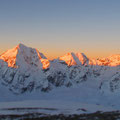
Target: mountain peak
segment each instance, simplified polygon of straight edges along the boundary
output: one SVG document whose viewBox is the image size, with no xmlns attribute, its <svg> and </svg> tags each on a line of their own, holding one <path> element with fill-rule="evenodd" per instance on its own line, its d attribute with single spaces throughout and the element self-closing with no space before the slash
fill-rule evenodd
<svg viewBox="0 0 120 120">
<path fill-rule="evenodd" d="M 68 66 L 76 65 L 77 64 L 75 60 L 74 59 L 75 54 L 72 52 L 70 52 L 68 53 L 63 56 L 59 57 L 59 60 L 62 60 L 66 62 Z"/>
<path fill-rule="evenodd" d="M 76 53 L 76 55 L 79 60 L 82 64 L 88 64 L 89 59 L 87 57 L 84 53 Z"/>
<path fill-rule="evenodd" d="M 112 55 L 111 55 L 107 58 L 112 58 L 116 59 L 120 58 L 120 54 L 114 54 Z"/>
<path fill-rule="evenodd" d="M 41 67 L 41 65 L 44 69 L 45 68 L 49 66 L 49 60 L 47 60 L 47 58 L 41 53 L 37 50 L 37 49 L 25 46 L 26 45 L 19 43 L 21 44 L 19 44 L 14 48 L 7 51 L 0 56 L 0 59 L 5 60 L 3 61 L 7 62 L 9 67 L 15 67 L 17 66 L 22 67 L 27 66 L 25 67 L 36 66 Z"/>
<path fill-rule="evenodd" d="M 81 65 L 82 63 L 82 65 L 86 63 L 88 60 L 88 58 L 83 54 L 85 53 L 75 53 L 72 52 L 68 53 L 65 55 L 59 58 L 59 60 L 62 60 L 66 62 L 68 66 L 77 65 Z"/>
<path fill-rule="evenodd" d="M 16 46 L 19 47 L 28 47 L 22 43 L 20 43 Z"/>
<path fill-rule="evenodd" d="M 14 48 L 19 49 L 35 49 L 30 47 L 29 47 L 23 44 L 24 43 L 20 43 Z"/>
</svg>

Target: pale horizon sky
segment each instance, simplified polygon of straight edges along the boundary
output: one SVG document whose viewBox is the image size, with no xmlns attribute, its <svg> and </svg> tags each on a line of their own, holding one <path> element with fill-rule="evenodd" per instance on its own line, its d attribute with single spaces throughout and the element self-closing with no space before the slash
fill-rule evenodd
<svg viewBox="0 0 120 120">
<path fill-rule="evenodd" d="M 58 57 L 63 55 L 69 52 L 82 52 L 87 56 L 91 58 L 97 58 L 106 57 L 112 54 L 120 54 L 120 48 L 119 46 L 120 42 L 120 0 L 18 0 L 20 1 L 14 0 L 0 0 L 0 54 L 7 50 L 12 48 L 21 43 L 25 44 L 27 46 L 31 47 L 36 48 L 50 59 Z"/>
</svg>

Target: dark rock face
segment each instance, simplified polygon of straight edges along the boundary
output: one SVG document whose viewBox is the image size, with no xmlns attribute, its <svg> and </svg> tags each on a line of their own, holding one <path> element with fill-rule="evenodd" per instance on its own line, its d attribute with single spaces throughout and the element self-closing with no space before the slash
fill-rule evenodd
<svg viewBox="0 0 120 120">
<path fill-rule="evenodd" d="M 56 86 L 56 87 L 61 86 L 63 85 L 66 78 L 66 74 L 61 72 L 62 71 L 58 71 L 53 74 L 48 76 L 47 78 L 49 82 Z"/>
</svg>

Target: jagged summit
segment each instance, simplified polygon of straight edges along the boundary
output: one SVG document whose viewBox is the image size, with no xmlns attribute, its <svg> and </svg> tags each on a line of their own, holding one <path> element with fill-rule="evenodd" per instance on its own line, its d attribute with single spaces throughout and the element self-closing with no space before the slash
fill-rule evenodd
<svg viewBox="0 0 120 120">
<path fill-rule="evenodd" d="M 20 66 L 18 67 L 25 66 L 23 67 L 28 66 L 36 66 L 45 68 L 49 66 L 49 62 L 45 56 L 36 49 L 34 48 L 28 47 L 23 44 L 19 43 L 21 44 L 19 44 L 15 47 L 14 48 L 7 51 L 3 53 L 0 57 L 0 59 L 5 60 L 3 61 L 7 62 L 9 67 L 13 67 Z M 47 62 L 47 66 L 46 64 Z"/>
<path fill-rule="evenodd" d="M 112 67 L 120 65 L 120 54 L 115 54 L 113 55 L 112 55 L 108 57 L 104 58 L 99 58 L 101 59 L 97 58 L 99 59 L 90 59 L 90 60 L 89 64 L 92 65 L 106 66 L 111 66 Z"/>
<path fill-rule="evenodd" d="M 3 61 L 7 62 L 9 67 L 16 67 L 20 66 L 19 67 L 27 65 L 25 66 L 36 66 L 40 68 L 41 68 L 41 65 L 43 69 L 47 69 L 50 65 L 50 61 L 41 53 L 36 49 L 34 48 L 28 47 L 25 45 L 21 43 L 20 42 L 17 46 L 7 51 L 0 55 L 0 59 L 4 60 Z M 68 53 L 58 58 L 60 60 L 64 61 L 68 66 L 79 65 L 91 65 L 108 66 L 116 66 L 120 65 L 120 54 L 112 55 L 106 58 L 96 59 L 91 59 L 87 57 L 84 53 L 75 53 L 71 52 L 69 53 Z"/>
<path fill-rule="evenodd" d="M 88 58 L 84 53 L 76 53 L 77 58 L 78 56 L 79 62 L 80 60 L 82 64 L 88 64 L 89 59 Z"/>
<path fill-rule="evenodd" d="M 109 64 L 109 66 L 115 66 L 120 65 L 120 54 L 115 54 L 113 55 L 112 55 L 106 58 L 108 60 Z"/>
<path fill-rule="evenodd" d="M 67 54 L 61 57 L 59 57 L 59 60 L 62 60 L 66 62 L 68 66 L 77 65 L 84 65 L 86 62 L 86 65 L 88 60 L 90 60 L 82 53 L 76 53 L 70 52 L 72 53 L 67 53 Z"/>
<path fill-rule="evenodd" d="M 22 43 L 19 43 L 17 46 L 17 47 L 22 48 L 22 47 L 26 47 L 27 46 Z"/>
<path fill-rule="evenodd" d="M 114 54 L 108 57 L 110 59 L 115 59 L 120 60 L 120 54 Z"/>
</svg>

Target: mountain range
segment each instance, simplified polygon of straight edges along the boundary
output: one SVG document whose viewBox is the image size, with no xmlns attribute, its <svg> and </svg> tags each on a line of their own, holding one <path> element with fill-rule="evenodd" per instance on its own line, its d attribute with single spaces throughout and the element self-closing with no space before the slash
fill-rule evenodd
<svg viewBox="0 0 120 120">
<path fill-rule="evenodd" d="M 50 60 L 45 57 L 43 53 L 41 53 L 36 49 L 20 44 L 14 48 L 7 51 L 0 55 L 0 94 L 1 98 L 0 101 L 11 101 L 31 99 L 58 99 L 79 101 L 89 103 L 103 104 L 107 105 L 115 106 L 119 108 L 118 104 L 120 95 L 120 54 L 110 56 L 106 58 L 100 59 L 91 59 L 87 57 L 84 53 L 74 53 L 72 52 L 60 57 L 56 59 Z"/>
</svg>

